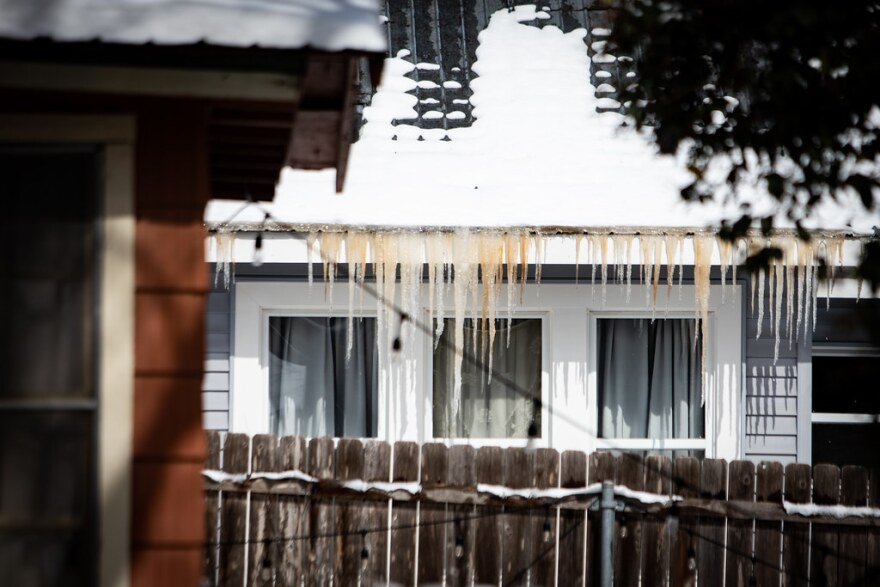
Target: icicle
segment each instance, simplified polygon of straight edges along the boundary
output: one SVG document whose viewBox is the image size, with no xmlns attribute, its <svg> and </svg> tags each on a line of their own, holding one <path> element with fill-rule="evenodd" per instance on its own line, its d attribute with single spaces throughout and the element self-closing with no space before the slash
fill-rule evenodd
<svg viewBox="0 0 880 587">
<path fill-rule="evenodd" d="M 340 249 L 344 235 L 336 232 L 330 233 L 321 233 L 320 240 L 320 246 L 323 268 L 323 276 L 325 291 L 325 298 L 332 301 L 332 291 L 336 275 Z"/>
<path fill-rule="evenodd" d="M 639 238 L 639 243 L 641 262 L 641 269 L 640 276 L 642 284 L 645 286 L 645 302 L 646 306 L 650 304 L 651 296 L 651 289 L 649 285 L 652 275 L 652 271 L 653 253 L 651 249 L 653 242 L 650 236 L 642 234 Z"/>
<path fill-rule="evenodd" d="M 660 273 L 662 266 L 662 242 L 659 237 L 652 236 L 653 262 L 653 274 L 651 294 L 652 312 L 652 320 L 656 309 L 656 299 L 659 283 Z"/>
<path fill-rule="evenodd" d="M 826 298 L 826 310 L 830 309 L 830 299 L 835 283 L 835 272 L 836 268 L 842 266 L 843 252 L 843 239 L 835 239 L 830 242 L 825 241 L 826 259 L 827 266 L 829 271 L 829 275 Z"/>
<path fill-rule="evenodd" d="M 666 305 L 664 314 L 668 313 L 669 303 L 672 293 L 672 289 L 674 281 L 675 268 L 680 250 L 682 240 L 680 236 L 673 236 L 667 234 L 664 238 L 664 245 L 667 261 L 667 282 Z"/>
<path fill-rule="evenodd" d="M 438 307 L 441 289 L 438 285 L 438 272 L 440 281 L 443 279 L 443 253 L 444 249 L 443 234 L 436 231 L 428 236 L 426 242 L 426 261 L 428 265 L 428 276 L 429 282 L 428 287 L 429 303 L 428 301 L 429 319 L 429 326 L 436 333 L 434 339 L 434 349 L 439 341 L 441 329 L 440 323 L 442 319 L 438 317 L 438 322 L 435 328 L 434 321 L 434 316 L 443 310 Z"/>
<path fill-rule="evenodd" d="M 348 364 L 350 360 L 352 351 L 354 334 L 353 335 L 355 293 L 357 277 L 357 269 L 358 265 L 352 250 L 352 241 L 358 237 L 352 235 L 351 240 L 346 239 L 345 246 L 348 270 L 348 313 L 346 325 L 346 344 L 345 363 Z"/>
<path fill-rule="evenodd" d="M 602 272 L 601 270 L 602 290 L 602 304 L 604 307 L 606 300 L 607 269 L 607 254 L 608 238 L 604 237 L 600 237 L 601 259 L 601 264 Z"/>
<path fill-rule="evenodd" d="M 611 238 L 614 251 L 613 255 L 614 261 L 614 282 L 619 285 L 623 283 L 623 269 L 624 261 L 623 263 L 624 235 L 614 234 Z"/>
<path fill-rule="evenodd" d="M 800 242 L 798 245 L 798 265 L 797 272 L 798 276 L 797 295 L 797 310 L 795 330 L 796 336 L 800 336 L 802 322 L 809 308 L 809 301 L 810 283 L 809 279 L 812 262 L 812 244 L 807 242 Z M 807 336 L 806 329 L 803 336 Z"/>
<path fill-rule="evenodd" d="M 579 284 L 579 276 L 580 254 L 581 243 L 583 239 L 584 235 L 581 231 L 575 237 L 575 282 L 576 288 Z"/>
<path fill-rule="evenodd" d="M 701 405 L 705 404 L 705 385 L 707 369 L 706 365 L 708 342 L 708 313 L 710 297 L 710 272 L 714 238 L 707 236 L 695 236 L 693 237 L 694 255 L 694 275 L 696 302 L 695 311 L 699 322 L 702 342 L 701 361 L 701 374 L 704 384 L 701 388 Z"/>
<path fill-rule="evenodd" d="M 534 238 L 535 252 L 535 281 L 536 285 L 540 285 L 542 267 L 544 259 L 543 235 L 539 232 L 536 231 Z"/>
<path fill-rule="evenodd" d="M 505 240 L 505 246 L 507 270 L 507 319 L 506 348 L 510 345 L 514 298 L 516 279 L 516 271 L 518 264 L 516 258 L 516 253 L 518 249 L 516 245 L 518 239 L 510 233 L 508 233 Z"/>
<path fill-rule="evenodd" d="M 630 236 L 626 242 L 626 303 L 629 303 L 631 295 L 632 275 L 632 253 L 634 242 L 636 238 L 635 236 Z"/>
<path fill-rule="evenodd" d="M 306 242 L 307 244 L 306 261 L 308 268 L 308 283 L 311 289 L 313 282 L 313 255 L 314 245 L 318 236 L 318 234 L 314 232 L 310 232 L 307 237 Z"/>
<path fill-rule="evenodd" d="M 735 291 L 737 279 L 737 268 L 739 261 L 740 253 L 739 255 L 740 248 L 744 246 L 744 242 L 740 239 L 735 242 L 735 244 L 732 253 L 732 258 L 731 263 L 732 269 L 731 284 L 731 288 L 734 293 Z"/>
<path fill-rule="evenodd" d="M 218 282 L 222 280 L 224 289 L 229 289 L 231 278 L 231 269 L 234 264 L 233 254 L 235 239 L 235 234 L 230 232 L 218 232 L 214 234 L 213 242 L 215 251 L 216 267 L 214 285 L 217 286 Z"/>
<path fill-rule="evenodd" d="M 470 287 L 470 280 L 474 277 L 471 269 L 473 256 L 472 251 L 471 234 L 466 230 L 456 231 L 453 252 L 454 279 L 453 284 L 455 312 L 454 321 L 454 341 L 455 347 L 454 370 L 454 381 L 452 399 L 452 415 L 453 421 L 457 416 L 460 408 L 462 379 L 461 374 L 463 361 L 464 343 L 464 326 L 466 315 L 466 305 Z"/>
<path fill-rule="evenodd" d="M 783 298 L 785 293 L 783 280 L 785 275 L 785 269 L 783 260 L 778 260 L 774 262 L 774 274 L 776 291 L 775 292 L 774 324 L 773 328 L 775 337 L 774 342 L 774 365 L 778 360 L 778 356 L 781 334 L 780 323 L 781 319 Z"/>
<path fill-rule="evenodd" d="M 784 254 L 785 274 L 786 308 L 786 331 L 789 343 L 789 349 L 792 348 L 794 328 L 793 322 L 794 308 L 795 299 L 794 294 L 796 289 L 795 278 L 795 273 L 797 254 L 797 243 L 795 238 L 789 238 L 783 250 Z"/>
<path fill-rule="evenodd" d="M 761 337 L 764 313 L 764 298 L 766 269 L 762 267 L 757 272 L 758 287 L 757 298 L 758 307 L 757 322 L 757 329 L 756 340 Z"/>
<path fill-rule="evenodd" d="M 731 243 L 723 239 L 718 239 L 718 245 L 720 262 L 721 284 L 722 304 L 724 304 L 726 299 L 726 276 L 728 267 L 731 248 Z"/>
</svg>

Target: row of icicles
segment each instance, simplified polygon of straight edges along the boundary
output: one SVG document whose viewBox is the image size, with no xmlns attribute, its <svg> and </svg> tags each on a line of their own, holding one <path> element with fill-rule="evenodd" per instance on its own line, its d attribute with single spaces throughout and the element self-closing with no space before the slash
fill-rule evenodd
<svg viewBox="0 0 880 587">
<path fill-rule="evenodd" d="M 387 301 L 412 318 L 425 306 L 435 334 L 435 346 L 443 332 L 448 295 L 453 296 L 455 348 L 464 349 L 464 320 L 479 317 L 489 351 L 488 370 L 492 373 L 492 346 L 496 333 L 495 320 L 504 282 L 520 286 L 506 288 L 506 319 L 510 321 L 528 276 L 528 265 L 534 265 L 534 282 L 540 285 L 541 267 L 548 239 L 561 237 L 542 234 L 529 229 L 497 231 L 459 229 L 455 231 L 381 231 L 309 232 L 307 238 L 310 284 L 313 278 L 313 263 L 316 257 L 322 264 L 325 293 L 328 297 L 338 276 L 338 266 L 348 265 L 349 319 L 363 300 L 363 284 L 369 273 L 381 298 L 377 302 L 378 335 L 387 337 L 388 349 L 399 332 L 403 338 L 408 325 L 399 325 L 399 314 Z M 574 246 L 577 282 L 582 276 L 594 287 L 600 287 L 603 306 L 608 282 L 626 286 L 626 298 L 630 299 L 633 264 L 639 267 L 640 282 L 645 284 L 646 307 L 655 312 L 658 288 L 663 284 L 670 292 L 675 284 L 681 286 L 687 246 L 692 249 L 695 295 L 695 319 L 700 323 L 703 340 L 708 340 L 707 326 L 710 292 L 710 271 L 716 250 L 721 272 L 722 293 L 728 283 L 734 287 L 738 267 L 749 254 L 768 246 L 781 250 L 782 256 L 771 260 L 769 267 L 751 275 L 751 306 L 760 338 L 765 314 L 765 299 L 769 299 L 770 334 L 775 337 L 774 361 L 778 358 L 780 341 L 784 333 L 790 344 L 816 328 L 817 268 L 822 261 L 829 267 L 831 279 L 843 260 L 843 236 L 825 236 L 815 241 L 803 241 L 795 236 L 749 237 L 731 243 L 712 234 L 682 233 L 634 234 L 592 233 L 566 236 Z M 217 232 L 215 238 L 218 275 L 228 287 L 235 232 Z M 457 407 L 460 398 L 462 354 L 456 353 L 453 401 Z M 422 298 L 425 265 L 427 269 L 427 301 Z M 586 260 L 588 275 L 580 276 L 582 258 Z M 661 283 L 661 269 L 665 268 L 665 284 Z M 786 312 L 785 333 L 780 321 Z M 707 347 L 703 345 L 703 366 Z M 352 337 L 349 332 L 349 354 Z"/>
</svg>

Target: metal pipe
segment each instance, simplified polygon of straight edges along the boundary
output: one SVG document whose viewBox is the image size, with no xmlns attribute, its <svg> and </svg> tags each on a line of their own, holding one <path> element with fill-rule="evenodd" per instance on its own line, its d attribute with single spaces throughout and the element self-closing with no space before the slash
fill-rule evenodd
<svg viewBox="0 0 880 587">
<path fill-rule="evenodd" d="M 612 570 L 613 552 L 614 521 L 616 505 L 614 497 L 614 484 L 610 481 L 603 481 L 600 504 L 601 516 L 601 538 L 600 569 L 600 583 L 601 587 L 612 587 L 612 578 L 613 574 Z"/>
</svg>

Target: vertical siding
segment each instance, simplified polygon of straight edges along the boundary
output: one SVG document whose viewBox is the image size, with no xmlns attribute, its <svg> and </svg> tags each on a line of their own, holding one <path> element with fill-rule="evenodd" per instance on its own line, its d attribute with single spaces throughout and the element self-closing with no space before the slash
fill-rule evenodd
<svg viewBox="0 0 880 587">
<path fill-rule="evenodd" d="M 206 430 L 228 431 L 229 427 L 230 350 L 231 330 L 231 295 L 229 290 L 215 289 L 207 293 L 205 361 L 205 372 L 202 384 L 203 421 Z"/>
<path fill-rule="evenodd" d="M 760 325 L 760 338 L 758 332 L 757 310 L 752 307 L 751 286 L 746 286 L 745 291 L 749 298 L 745 318 L 746 341 L 745 357 L 744 416 L 743 427 L 744 439 L 743 450 L 745 458 L 758 462 L 768 460 L 790 463 L 809 458 L 804 446 L 809 440 L 808 428 L 804 431 L 804 426 L 809 426 L 809 341 L 789 340 L 784 303 L 779 322 L 781 335 L 777 360 L 774 361 L 775 336 L 771 331 L 770 309 L 773 303 L 767 296 L 764 300 L 764 315 Z M 801 325 L 801 339 L 803 339 L 803 325 Z"/>
</svg>

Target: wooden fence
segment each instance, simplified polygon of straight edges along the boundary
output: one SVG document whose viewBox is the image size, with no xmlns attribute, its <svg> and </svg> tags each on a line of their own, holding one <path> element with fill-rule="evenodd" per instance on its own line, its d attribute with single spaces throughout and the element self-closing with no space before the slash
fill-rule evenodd
<svg viewBox="0 0 880 587">
<path fill-rule="evenodd" d="M 597 500 L 596 483 L 614 481 L 621 506 L 615 520 L 613 567 L 615 585 L 786 586 L 880 584 L 880 473 L 857 467 L 789 465 L 708 459 L 649 457 L 541 449 L 424 445 L 341 439 L 208 434 L 209 456 L 206 467 L 206 585 L 280 585 L 598 585 L 600 515 L 590 507 Z M 798 504 L 821 506 L 797 513 Z"/>
</svg>

